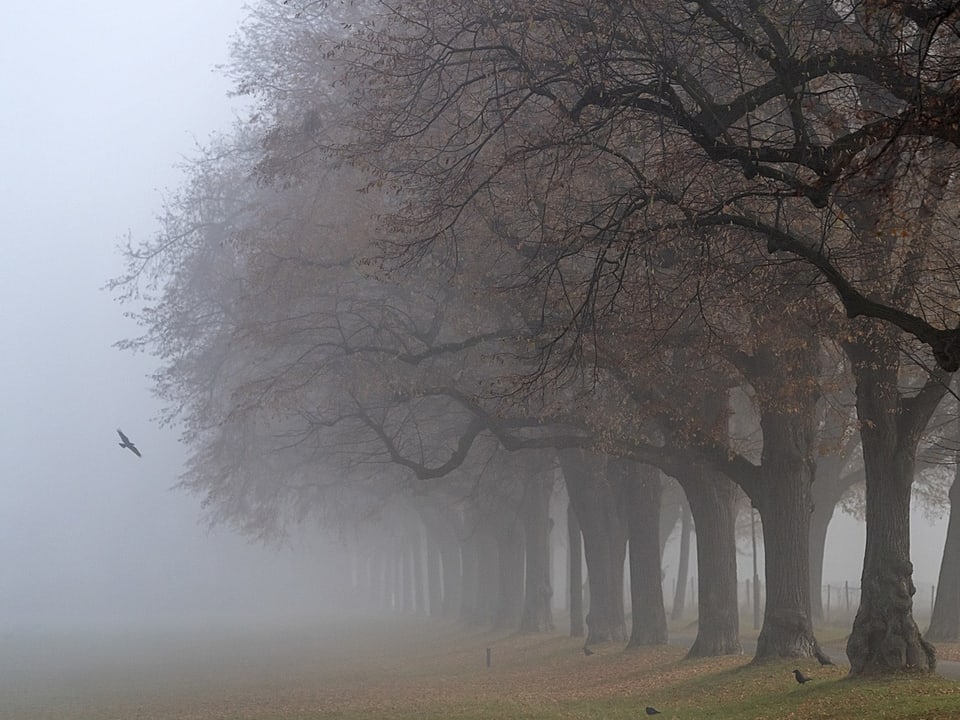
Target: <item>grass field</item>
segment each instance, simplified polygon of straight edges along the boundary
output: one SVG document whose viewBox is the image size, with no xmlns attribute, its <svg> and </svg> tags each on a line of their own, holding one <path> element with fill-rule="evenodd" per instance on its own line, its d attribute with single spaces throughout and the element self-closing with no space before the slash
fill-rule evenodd
<svg viewBox="0 0 960 720">
<path fill-rule="evenodd" d="M 415 620 L 353 618 L 311 626 L 234 629 L 195 629 L 191 632 L 9 633 L 0 638 L 0 719 L 96 720 L 246 718 L 285 720 L 316 718 L 424 720 L 502 718 L 534 720 L 639 718 L 648 704 L 660 709 L 665 720 L 685 720 L 874 718 L 942 720 L 960 718 L 960 683 L 940 678 L 849 681 L 843 668 L 822 668 L 814 662 L 779 662 L 753 667 L 745 656 L 684 662 L 682 647 L 670 646 L 625 652 L 620 645 L 598 646 L 593 657 L 583 656 L 580 641 L 560 634 L 548 636 L 498 634 Z M 797 666 L 816 680 L 803 686 L 796 684 L 790 671 Z M 491 667 L 486 667 L 486 648 L 491 654 Z"/>
</svg>

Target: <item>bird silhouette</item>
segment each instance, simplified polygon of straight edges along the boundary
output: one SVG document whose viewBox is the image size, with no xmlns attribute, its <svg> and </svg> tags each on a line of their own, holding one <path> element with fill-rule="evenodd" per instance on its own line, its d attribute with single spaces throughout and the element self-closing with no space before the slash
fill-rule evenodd
<svg viewBox="0 0 960 720">
<path fill-rule="evenodd" d="M 586 646 L 583 647 L 583 652 L 585 656 L 590 656 L 594 654 L 594 651 L 591 650 Z"/>
<path fill-rule="evenodd" d="M 134 453 L 137 457 L 142 457 L 141 453 L 137 448 L 120 429 L 117 429 L 117 432 L 122 442 L 119 443 L 119 447 L 128 449 Z"/>
<path fill-rule="evenodd" d="M 661 712 L 655 708 L 651 706 L 647 706 L 645 709 L 646 714 L 649 715 L 661 714 Z"/>
<path fill-rule="evenodd" d="M 812 680 L 812 678 L 806 676 L 798 669 L 794 669 L 793 673 L 796 679 L 799 684 L 803 684 Z"/>
<path fill-rule="evenodd" d="M 829 657 L 822 653 L 821 653 L 816 656 L 821 666 L 831 666 L 836 665 Z"/>
</svg>

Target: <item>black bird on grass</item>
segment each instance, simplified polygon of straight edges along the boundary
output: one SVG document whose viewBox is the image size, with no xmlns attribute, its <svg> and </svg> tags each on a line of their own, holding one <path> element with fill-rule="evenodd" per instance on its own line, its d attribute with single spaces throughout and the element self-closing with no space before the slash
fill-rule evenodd
<svg viewBox="0 0 960 720">
<path fill-rule="evenodd" d="M 119 447 L 128 449 L 134 453 L 137 457 L 142 457 L 141 453 L 136 447 L 120 429 L 117 429 L 117 432 L 120 437 L 122 442 L 119 443 Z"/>
<path fill-rule="evenodd" d="M 655 708 L 651 706 L 646 706 L 645 711 L 648 716 L 651 715 L 661 714 L 661 712 Z"/>
<path fill-rule="evenodd" d="M 812 678 L 806 676 L 798 669 L 794 669 L 793 673 L 796 679 L 799 684 L 803 684 L 812 680 Z"/>
<path fill-rule="evenodd" d="M 586 645 L 583 648 L 583 652 L 585 656 L 590 656 L 594 654 L 594 651 L 590 650 Z"/>
</svg>

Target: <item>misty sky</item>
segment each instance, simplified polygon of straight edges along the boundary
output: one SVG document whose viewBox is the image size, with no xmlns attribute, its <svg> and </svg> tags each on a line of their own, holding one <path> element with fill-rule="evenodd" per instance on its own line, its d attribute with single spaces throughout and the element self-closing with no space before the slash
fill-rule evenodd
<svg viewBox="0 0 960 720">
<path fill-rule="evenodd" d="M 0 279 L 0 438 L 0 622 L 30 617 L 41 623 L 97 614 L 140 616 L 164 608 L 174 613 L 201 606 L 244 612 L 243 594 L 271 586 L 284 586 L 294 603 L 307 602 L 317 581 L 305 547 L 278 554 L 249 545 L 223 531 L 210 535 L 197 526 L 198 499 L 171 490 L 184 457 L 174 431 L 160 429 L 152 421 L 159 407 L 149 391 L 150 358 L 114 350 L 112 343 L 137 331 L 102 285 L 122 269 L 116 247 L 127 232 L 142 240 L 153 232 L 164 189 L 174 189 L 181 178 L 175 164 L 216 131 L 227 129 L 238 106 L 226 97 L 230 85 L 213 67 L 227 60 L 228 41 L 244 14 L 240 0 L 167 0 L 147 3 L 6 3 L 0 15 L 0 205 L 2 209 Z M 828 556 L 826 578 L 857 580 L 862 556 L 862 531 L 846 520 L 831 533 L 831 541 L 854 529 Z M 930 531 L 917 519 L 914 543 L 917 581 L 935 581 L 943 540 L 943 525 Z M 143 460 L 117 447 L 115 428 L 122 427 L 144 452 Z"/>
<path fill-rule="evenodd" d="M 142 239 L 153 233 L 164 190 L 176 188 L 181 176 L 175 165 L 215 131 L 228 129 L 238 104 L 226 98 L 228 83 L 213 67 L 227 60 L 228 41 L 243 16 L 240 0 L 168 0 L 152 3 L 5 3 L 0 18 L 0 205 L 2 209 L 0 280 L 0 378 L 3 404 L 0 424 L 0 626 L 27 616 L 58 622 L 94 614 L 136 616 L 214 608 L 241 612 L 259 602 L 264 586 L 286 586 L 294 603 L 305 601 L 317 580 L 303 551 L 273 554 L 222 531 L 211 535 L 198 525 L 198 499 L 172 490 L 184 456 L 174 431 L 160 429 L 151 421 L 160 407 L 149 391 L 150 358 L 115 350 L 112 343 L 137 331 L 103 285 L 123 267 L 116 249 L 125 232 Z M 121 427 L 143 450 L 143 460 L 117 447 L 116 427 Z"/>
</svg>

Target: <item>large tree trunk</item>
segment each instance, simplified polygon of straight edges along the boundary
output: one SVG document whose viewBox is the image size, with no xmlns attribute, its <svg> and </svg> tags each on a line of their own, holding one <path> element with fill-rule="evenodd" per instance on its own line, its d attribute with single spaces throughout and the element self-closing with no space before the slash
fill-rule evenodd
<svg viewBox="0 0 960 720">
<path fill-rule="evenodd" d="M 932 670 L 936 665 L 934 648 L 922 638 L 912 615 L 912 599 L 916 589 L 912 580 L 913 567 L 910 559 L 910 501 L 913 458 L 904 452 L 877 445 L 876 438 L 867 439 L 872 433 L 864 427 L 864 457 L 867 464 L 866 514 L 867 520 L 865 555 L 861 584 L 861 601 L 847 645 L 847 653 L 853 675 L 880 673 L 892 670 Z"/>
<path fill-rule="evenodd" d="M 648 465 L 641 465 L 631 461 L 611 459 L 609 463 L 610 470 L 615 475 L 624 498 L 629 535 L 630 584 L 632 615 L 632 628 L 627 648 L 667 643 L 667 625 L 663 597 L 659 523 L 662 486 L 659 470 Z"/>
<path fill-rule="evenodd" d="M 606 477 L 606 457 L 578 450 L 563 450 L 558 453 L 564 474 L 569 497 L 581 526 L 587 570 L 590 604 L 586 619 L 588 644 L 609 641 L 625 641 L 627 637 L 623 598 L 623 576 L 627 535 L 619 504 Z"/>
<path fill-rule="evenodd" d="M 809 546 L 817 414 L 818 345 L 798 338 L 796 344 L 788 346 L 764 346 L 756 350 L 742 369 L 757 392 L 763 443 L 760 466 L 751 474 L 736 478 L 760 514 L 764 544 L 766 602 L 754 662 L 784 657 L 817 657 L 826 660 L 814 636 L 811 616 Z M 767 326 L 780 320 L 772 314 L 762 320 Z"/>
<path fill-rule="evenodd" d="M 802 474 L 798 477 L 781 479 L 775 492 L 761 492 L 756 502 L 760 514 L 764 541 L 766 595 L 763 622 L 757 644 L 755 661 L 783 657 L 811 657 L 821 653 L 813 631 L 810 608 L 809 583 L 809 475 Z"/>
<path fill-rule="evenodd" d="M 921 390 L 910 398 L 902 397 L 898 386 L 899 349 L 889 328 L 876 326 L 864 341 L 845 343 L 857 383 L 857 409 L 860 420 L 866 483 L 866 539 L 860 605 L 846 646 L 852 675 L 933 670 L 936 664 L 934 647 L 922 638 L 912 614 L 912 598 L 915 593 L 910 556 L 910 500 L 915 464 L 915 455 L 921 432 L 945 392 L 942 378 L 931 378 Z"/>
<path fill-rule="evenodd" d="M 552 610 L 552 588 L 550 574 L 550 534 L 552 522 L 549 516 L 549 507 L 553 484 L 553 475 L 540 474 L 527 477 L 524 481 L 524 492 L 520 507 L 526 552 L 526 576 L 524 602 L 520 630 L 524 632 L 548 632 L 554 629 Z"/>
<path fill-rule="evenodd" d="M 761 411 L 763 446 L 760 481 L 752 484 L 748 495 L 760 514 L 764 543 L 766 596 L 763 620 L 754 661 L 784 657 L 818 657 L 826 659 L 815 638 L 811 618 L 809 553 L 811 496 L 814 466 L 813 455 L 816 421 L 816 397 L 811 393 L 796 392 L 791 408 L 772 402 Z M 769 359 L 764 363 L 768 371 L 777 361 Z"/>
<path fill-rule="evenodd" d="M 575 637 L 584 637 L 583 593 L 582 588 L 583 584 L 582 571 L 583 557 L 581 531 L 572 502 L 568 502 L 567 520 L 568 538 L 569 598 L 570 620 L 570 636 Z"/>
<path fill-rule="evenodd" d="M 698 567 L 698 606 L 699 618 L 697 635 L 688 653 L 688 657 L 706 657 L 730 654 L 740 654 L 742 650 L 739 637 L 739 613 L 737 593 L 736 516 L 737 486 L 721 473 L 691 467 L 690 471 L 677 478 L 686 494 L 695 527 Z"/>
<path fill-rule="evenodd" d="M 947 642 L 955 642 L 960 639 L 960 456 L 955 469 L 955 476 L 949 492 L 950 510 L 946 537 L 939 575 L 936 597 L 930 625 L 926 635 L 929 640 Z"/>
<path fill-rule="evenodd" d="M 680 543 L 676 583 L 671 613 L 671 620 L 677 621 L 681 619 L 685 611 L 686 588 L 689 572 L 690 542 L 693 524 L 690 509 L 685 502 L 681 508 L 680 527 Z"/>
</svg>

